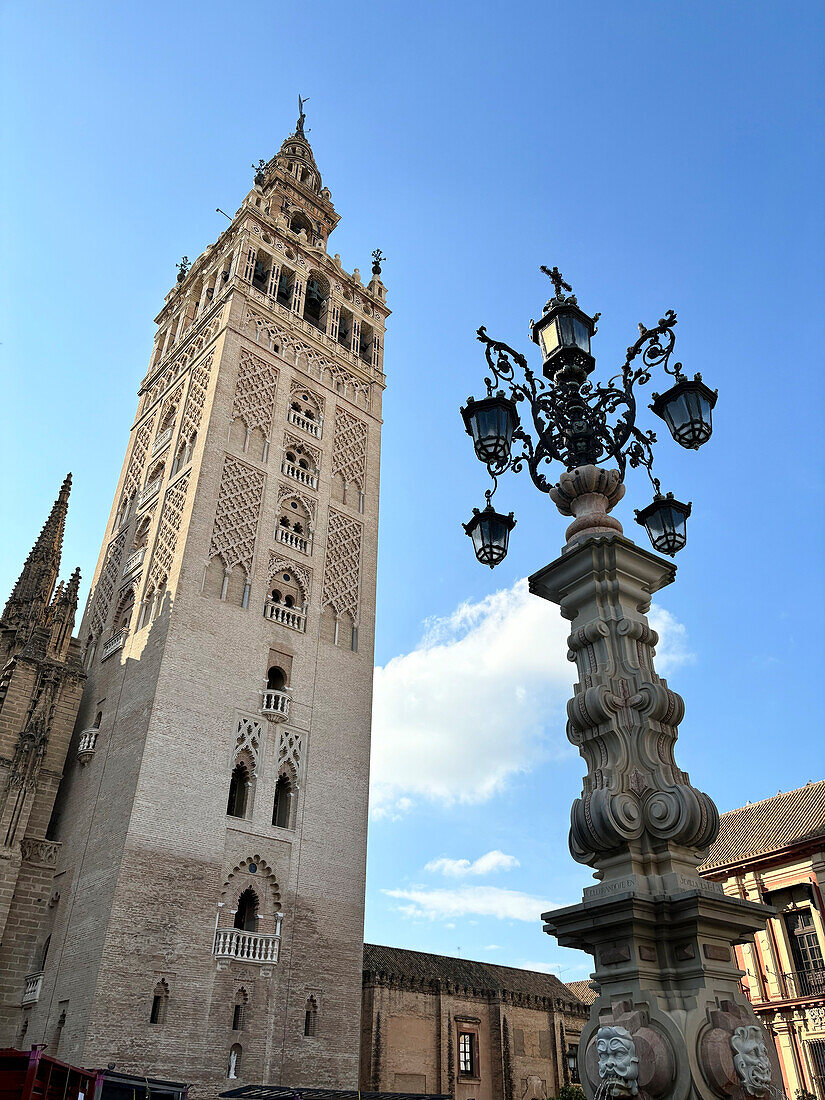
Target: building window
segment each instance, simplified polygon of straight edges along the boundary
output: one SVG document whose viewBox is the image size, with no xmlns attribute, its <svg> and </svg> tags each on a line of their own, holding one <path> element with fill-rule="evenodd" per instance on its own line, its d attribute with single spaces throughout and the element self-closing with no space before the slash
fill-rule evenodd
<svg viewBox="0 0 825 1100">
<path fill-rule="evenodd" d="M 245 1022 L 246 1007 L 248 1000 L 248 996 L 245 989 L 241 988 L 236 994 L 235 1003 L 233 1007 L 232 1030 L 237 1031 L 244 1030 Z"/>
<path fill-rule="evenodd" d="M 811 911 L 807 908 L 785 913 L 784 918 L 789 940 L 795 972 L 792 977 L 795 988 L 791 993 L 796 996 L 812 996 L 825 992 L 825 968 L 821 949 Z"/>
<path fill-rule="evenodd" d="M 318 1010 L 317 1003 L 314 997 L 310 997 L 307 1002 L 305 1011 L 304 1032 L 304 1036 L 316 1036 L 318 1024 Z"/>
<path fill-rule="evenodd" d="M 459 1071 L 459 1076 L 476 1077 L 476 1047 L 475 1043 L 476 1037 L 474 1032 L 460 1032 L 458 1037 Z"/>
<path fill-rule="evenodd" d="M 273 808 L 272 824 L 277 827 L 284 828 L 290 828 L 292 785 L 288 776 L 281 774 L 276 784 L 275 796 Z"/>
<path fill-rule="evenodd" d="M 259 901 L 257 894 L 251 887 L 247 887 L 240 895 L 234 917 L 234 927 L 242 931 L 255 932 L 257 928 Z"/>
<path fill-rule="evenodd" d="M 227 815 L 242 819 L 246 813 L 250 778 L 248 769 L 243 762 L 238 762 L 232 772 L 230 784 L 227 808 Z"/>
<path fill-rule="evenodd" d="M 165 1022 L 167 1010 L 169 994 L 169 990 L 166 981 L 162 980 L 155 986 L 150 1014 L 150 1024 L 155 1025 L 160 1025 Z"/>
</svg>

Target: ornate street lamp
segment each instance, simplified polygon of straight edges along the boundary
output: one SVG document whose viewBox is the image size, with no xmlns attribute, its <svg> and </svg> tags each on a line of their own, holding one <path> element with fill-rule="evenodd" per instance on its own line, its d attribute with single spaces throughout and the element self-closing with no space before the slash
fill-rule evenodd
<svg viewBox="0 0 825 1100">
<path fill-rule="evenodd" d="M 492 340 L 481 326 L 478 333 L 491 374 L 485 379 L 488 395 L 480 400 L 469 398 L 461 413 L 479 459 L 487 466 L 496 488 L 501 473 L 527 468 L 535 485 L 554 499 L 560 488 L 547 479 L 547 464 L 558 460 L 569 472 L 609 460 L 617 465 L 619 482 L 623 484 L 627 468 L 646 468 L 654 489 L 654 501 L 638 514 L 656 550 L 672 555 L 684 547 L 690 506 L 662 494 L 659 480 L 652 473 L 655 432 L 638 428 L 636 388 L 650 382 L 653 370 L 659 367 L 676 381 L 663 395 L 655 394 L 650 409 L 665 421 L 675 441 L 689 449 L 698 449 L 711 437 L 711 413 L 718 397 L 697 375 L 691 380 L 682 375 L 680 363 L 669 365 L 675 344 L 676 313 L 670 309 L 655 327 L 639 326 L 640 336 L 629 349 L 620 371 L 603 384 L 588 380 L 596 364 L 590 348 L 599 314 L 587 315 L 557 269 L 542 268 L 554 284 L 555 295 L 546 302 L 541 320 L 531 323 L 531 337 L 543 353 L 543 377 L 535 375 L 524 356 L 505 343 Z M 487 538 L 480 544 L 482 520 L 476 518 L 493 512 L 488 498 L 488 508 L 463 526 L 473 539 L 478 559 L 492 568 L 506 557 L 507 541 L 500 530 L 494 542 Z M 529 412 L 529 429 L 520 422 L 516 403 L 524 402 Z M 584 505 L 580 504 L 568 514 L 578 515 Z"/>
<path fill-rule="evenodd" d="M 572 858 L 595 869 L 598 882 L 585 889 L 583 902 L 543 914 L 544 928 L 563 945 L 593 954 L 593 983 L 598 992 L 577 1048 L 565 1052 L 571 1075 L 577 1071 L 588 1100 L 765 1100 L 779 1095 L 781 1078 L 776 1055 L 741 988 L 741 972 L 732 946 L 752 940 L 772 910 L 743 898 L 728 896 L 697 872 L 718 831 L 718 810 L 676 764 L 674 748 L 685 703 L 655 672 L 657 635 L 646 617 L 653 595 L 675 579 L 673 562 L 634 545 L 611 512 L 623 496 L 626 469 L 644 467 L 655 489 L 652 503 L 636 513 L 656 551 L 672 556 L 684 547 L 690 506 L 663 492 L 652 472 L 654 432 L 637 427 L 637 392 L 660 366 L 675 382 L 649 406 L 681 446 L 695 450 L 710 439 L 716 394 L 697 377 L 685 378 L 678 363 L 671 367 L 676 316 L 671 310 L 653 328 L 642 326 L 618 373 L 603 384 L 590 381 L 595 364 L 590 347 L 597 317 L 584 313 L 556 268 L 546 271 L 556 290 L 530 334 L 542 351 L 543 369 L 537 377 L 521 354 L 478 329 L 488 366 L 487 397 L 461 409 L 478 456 L 494 480 L 485 507 L 465 525 L 479 561 L 491 568 L 504 559 L 514 519 L 493 509 L 491 499 L 502 473 L 527 469 L 538 490 L 549 495 L 563 515 L 572 517 L 562 555 L 529 577 L 530 592 L 557 604 L 569 624 L 568 657 L 577 664 L 578 682 L 567 708 L 567 735 L 587 764 L 582 793 L 572 806 L 569 842 Z M 553 461 L 564 467 L 553 480 L 548 471 Z"/>
</svg>

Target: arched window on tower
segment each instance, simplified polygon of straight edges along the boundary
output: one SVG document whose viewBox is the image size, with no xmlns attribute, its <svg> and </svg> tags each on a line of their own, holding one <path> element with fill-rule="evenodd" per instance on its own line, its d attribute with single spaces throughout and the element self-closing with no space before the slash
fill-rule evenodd
<svg viewBox="0 0 825 1100">
<path fill-rule="evenodd" d="M 242 988 L 237 991 L 233 1008 L 232 1027 L 232 1031 L 240 1031 L 244 1030 L 248 997 L 246 990 Z"/>
<path fill-rule="evenodd" d="M 282 773 L 277 780 L 273 807 L 272 824 L 280 828 L 289 828 L 291 824 L 291 816 L 293 792 L 293 787 L 289 777 Z"/>
<path fill-rule="evenodd" d="M 290 228 L 294 233 L 298 234 L 303 231 L 306 235 L 308 239 L 311 239 L 312 231 L 312 226 L 307 216 L 301 211 L 296 211 L 290 215 Z"/>
<path fill-rule="evenodd" d="M 244 818 L 246 814 L 250 781 L 249 771 L 244 761 L 239 761 L 234 767 L 231 775 L 226 815 L 238 818 Z"/>
<path fill-rule="evenodd" d="M 314 997 L 311 995 L 307 1001 L 305 1010 L 304 1033 L 305 1036 L 316 1036 L 318 1027 L 318 1008 L 317 1003 Z"/>
<path fill-rule="evenodd" d="M 161 980 L 155 986 L 150 1014 L 150 1024 L 157 1025 L 162 1025 L 166 1019 L 169 996 L 169 989 L 165 980 Z"/>
<path fill-rule="evenodd" d="M 130 625 L 134 604 L 135 593 L 133 587 L 129 587 L 121 596 L 116 609 L 112 632 L 112 637 L 123 631 L 127 631 Z"/>
<path fill-rule="evenodd" d="M 317 272 L 313 272 L 307 282 L 304 306 L 304 319 L 314 326 L 322 331 L 326 332 L 327 309 L 330 291 L 329 284 L 325 278 Z"/>
<path fill-rule="evenodd" d="M 287 685 L 287 678 L 284 669 L 279 666 L 273 666 L 269 668 L 267 676 L 267 690 L 283 691 Z"/>
<path fill-rule="evenodd" d="M 291 308 L 295 278 L 295 272 L 287 267 L 283 267 L 279 277 L 276 298 L 277 302 L 287 308 Z"/>
<path fill-rule="evenodd" d="M 253 887 L 247 887 L 240 895 L 238 900 L 237 909 L 235 913 L 233 925 L 236 929 L 254 933 L 257 929 L 259 906 L 259 899 Z"/>
</svg>

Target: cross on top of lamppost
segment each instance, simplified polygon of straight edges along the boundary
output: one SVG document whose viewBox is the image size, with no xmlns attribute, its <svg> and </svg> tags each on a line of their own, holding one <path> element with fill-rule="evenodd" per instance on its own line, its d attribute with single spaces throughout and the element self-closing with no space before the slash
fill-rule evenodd
<svg viewBox="0 0 825 1100">
<path fill-rule="evenodd" d="M 563 514 L 579 514 L 571 499 L 558 500 L 562 488 L 547 476 L 547 465 L 558 460 L 569 472 L 596 467 L 601 461 L 615 463 L 616 498 L 604 505 L 607 513 L 622 496 L 627 468 L 645 468 L 655 491 L 652 503 L 636 514 L 656 549 L 671 556 L 686 544 L 686 521 L 692 507 L 661 491 L 659 479 L 653 476 L 655 432 L 637 427 L 637 388 L 648 384 L 657 366 L 674 379 L 674 385 L 663 394 L 654 393 L 650 409 L 666 423 L 675 441 L 687 449 L 697 449 L 710 439 L 716 394 L 703 383 L 700 373 L 689 379 L 682 374 L 680 363 L 669 365 L 675 344 L 676 313 L 670 309 L 652 328 L 641 325 L 638 340 L 628 349 L 623 367 L 604 384 L 588 380 L 596 365 L 590 348 L 599 314 L 586 315 L 557 267 L 541 267 L 555 287 L 555 296 L 546 303 L 542 317 L 531 324 L 531 337 L 543 353 L 542 377 L 536 375 L 524 356 L 505 343 L 491 339 L 483 326 L 477 330 L 491 375 L 486 378 L 487 396 L 479 401 L 469 398 L 462 412 L 467 432 L 472 436 L 477 457 L 487 466 L 496 491 L 499 477 L 508 470 L 519 472 L 526 467 L 537 489 L 550 495 Z M 472 538 L 477 558 L 492 568 L 506 557 L 509 533 L 515 521 L 495 511 L 489 501 L 485 510 L 475 512 L 465 529 Z M 517 405 L 524 402 L 529 423 L 521 423 Z M 605 526 L 622 529 L 614 519 Z"/>
<path fill-rule="evenodd" d="M 557 266 L 550 269 L 543 265 L 539 269 L 550 278 L 554 285 L 556 297 L 560 299 L 562 288 L 572 294 L 572 286 L 564 280 Z"/>
</svg>

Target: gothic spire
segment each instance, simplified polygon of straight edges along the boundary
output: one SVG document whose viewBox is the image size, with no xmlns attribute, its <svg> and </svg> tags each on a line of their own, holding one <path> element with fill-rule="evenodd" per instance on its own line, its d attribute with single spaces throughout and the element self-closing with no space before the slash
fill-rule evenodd
<svg viewBox="0 0 825 1100">
<path fill-rule="evenodd" d="M 49 515 L 27 559 L 6 605 L 2 618 L 7 627 L 20 628 L 28 624 L 31 628 L 38 624 L 50 602 L 59 571 L 64 531 L 71 485 L 71 472 L 65 479 Z"/>
</svg>

